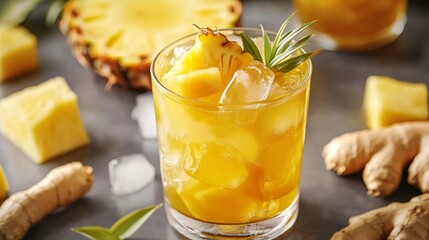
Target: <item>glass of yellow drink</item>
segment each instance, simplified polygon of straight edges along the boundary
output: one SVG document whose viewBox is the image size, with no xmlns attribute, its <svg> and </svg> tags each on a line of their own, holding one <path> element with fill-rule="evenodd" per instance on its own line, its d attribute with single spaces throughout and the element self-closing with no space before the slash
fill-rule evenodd
<svg viewBox="0 0 429 240">
<path fill-rule="evenodd" d="M 406 16 L 407 0 L 306 0 L 293 0 L 294 6 L 298 13 L 300 20 L 304 22 L 310 19 L 319 19 L 318 23 L 313 25 L 312 29 L 318 33 L 317 38 L 324 48 L 331 50 L 362 51 L 374 49 L 385 45 L 391 42 L 401 34 L 404 28 L 406 21 Z"/>
<path fill-rule="evenodd" d="M 186 237 L 193 239 L 225 239 L 237 237 L 249 237 L 245 239 L 271 239 L 280 235 L 293 225 L 297 217 L 299 192 L 300 172 L 306 125 L 308 101 L 312 68 L 311 61 L 307 60 L 291 71 L 285 74 L 258 69 L 259 63 L 249 63 L 254 67 L 246 73 L 257 71 L 258 76 L 263 77 L 271 74 L 276 81 L 268 87 L 263 84 L 235 85 L 228 80 L 235 77 L 237 72 L 233 70 L 232 57 L 218 58 L 213 55 L 226 56 L 237 49 L 235 44 L 227 41 L 216 45 L 195 34 L 176 41 L 161 51 L 152 64 L 151 70 L 158 136 L 161 169 L 165 198 L 166 210 L 170 225 Z M 171 85 L 173 81 L 165 78 L 191 47 L 200 44 L 211 44 L 212 52 L 205 54 L 200 52 L 192 54 L 202 54 L 192 59 L 190 54 L 186 55 L 190 59 L 180 64 L 189 64 L 186 69 L 194 68 L 210 61 L 221 70 L 221 76 L 229 81 L 221 82 L 218 88 L 205 83 L 215 75 L 209 74 L 212 68 L 205 72 L 197 71 L 174 78 L 174 84 L 187 83 L 179 87 Z M 218 31 L 231 40 L 240 41 L 238 35 L 243 32 L 254 38 L 255 43 L 260 42 L 261 30 L 239 28 Z M 193 80 L 196 75 L 203 79 L 198 79 L 206 88 L 200 88 Z M 248 102 L 236 101 L 249 97 L 259 100 Z M 237 53 L 241 61 L 247 61 L 243 53 Z M 199 37 L 201 42 L 195 43 Z M 235 69 L 243 69 L 244 65 Z"/>
</svg>

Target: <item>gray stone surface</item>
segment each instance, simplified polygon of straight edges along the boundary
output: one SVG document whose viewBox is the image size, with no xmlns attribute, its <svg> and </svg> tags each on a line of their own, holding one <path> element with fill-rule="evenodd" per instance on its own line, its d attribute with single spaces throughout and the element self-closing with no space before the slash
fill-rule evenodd
<svg viewBox="0 0 429 240">
<path fill-rule="evenodd" d="M 9 179 L 11 193 L 26 189 L 41 179 L 52 168 L 70 161 L 79 160 L 93 167 L 95 179 L 93 188 L 85 197 L 65 209 L 56 212 L 47 217 L 28 232 L 26 239 L 42 239 L 46 240 L 69 239 L 85 239 L 69 230 L 73 227 L 88 225 L 99 225 L 108 227 L 118 218 L 135 209 L 163 201 L 163 196 L 159 170 L 159 164 L 156 140 L 144 140 L 140 137 L 137 124 L 130 116 L 135 103 L 136 92 L 117 88 L 108 91 L 104 91 L 104 82 L 87 70 L 82 68 L 72 56 L 64 38 L 56 28 L 43 28 L 39 17 L 33 16 L 26 24 L 38 35 L 41 69 L 18 80 L 0 85 L 0 98 L 4 97 L 16 91 L 39 83 L 51 77 L 64 76 L 79 97 L 79 103 L 85 125 L 90 135 L 92 144 L 62 156 L 43 165 L 36 165 L 12 144 L 0 136 L 0 161 Z M 365 81 L 368 75 L 377 74 L 390 76 L 409 81 L 429 83 L 429 6 L 427 1 L 410 1 L 407 24 L 403 35 L 395 42 L 379 50 L 354 54 L 325 51 L 314 59 L 314 65 L 305 150 L 302 171 L 300 211 L 297 223 L 289 233 L 279 239 L 299 239 L 328 239 L 333 233 L 346 225 L 349 217 L 387 204 L 393 201 L 407 201 L 420 192 L 403 182 L 398 191 L 388 198 L 372 198 L 366 195 L 366 189 L 359 174 L 349 177 L 339 177 L 326 170 L 320 153 L 323 146 L 332 138 L 345 132 L 364 128 L 361 106 Z M 137 193 L 121 197 L 114 196 L 109 190 L 108 170 L 107 161 L 122 155 L 143 152 L 157 168 L 156 181 Z M 243 26 L 256 27 L 262 23 L 266 29 L 276 30 L 292 10 L 290 1 L 264 1 L 244 1 Z M 163 210 L 158 210 L 136 234 L 133 239 L 155 240 L 180 239 L 169 227 Z"/>
</svg>

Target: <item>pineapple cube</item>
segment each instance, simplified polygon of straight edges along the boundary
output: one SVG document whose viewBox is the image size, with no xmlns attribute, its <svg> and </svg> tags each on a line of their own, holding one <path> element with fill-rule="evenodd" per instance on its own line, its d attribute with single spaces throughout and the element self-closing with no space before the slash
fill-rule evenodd
<svg viewBox="0 0 429 240">
<path fill-rule="evenodd" d="M 425 84 L 421 83 L 412 83 L 404 82 L 383 76 L 370 76 L 367 80 L 365 89 L 364 104 L 364 110 L 366 118 L 366 124 L 371 129 L 377 129 L 396 123 L 410 121 L 424 120 L 428 119 L 428 90 Z"/>
<path fill-rule="evenodd" d="M 61 76 L 47 81 L 37 86 L 30 87 L 7 97 L 0 101 L 0 132 L 29 156 L 37 163 L 42 163 L 49 159 L 89 143 L 89 139 L 82 122 L 79 111 L 77 97 Z"/>
<path fill-rule="evenodd" d="M 0 82 L 6 81 L 32 71 L 38 67 L 37 48 L 37 41 L 35 36 L 22 27 L 14 27 L 6 25 L 0 25 Z"/>
</svg>

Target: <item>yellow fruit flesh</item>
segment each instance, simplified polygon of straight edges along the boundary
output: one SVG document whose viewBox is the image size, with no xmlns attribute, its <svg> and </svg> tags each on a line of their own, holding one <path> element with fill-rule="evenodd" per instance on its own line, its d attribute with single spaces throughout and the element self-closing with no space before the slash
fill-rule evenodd
<svg viewBox="0 0 429 240">
<path fill-rule="evenodd" d="M 0 102 L 0 132 L 38 163 L 40 163 L 66 152 L 89 143 L 89 139 L 81 120 L 76 95 L 72 92 L 63 78 L 59 77 L 43 83 L 37 86 L 28 88 L 13 94 Z"/>
<path fill-rule="evenodd" d="M 0 82 L 12 79 L 35 70 L 38 66 L 37 49 L 37 41 L 35 36 L 22 27 L 15 27 L 4 25 L 0 25 Z"/>
<path fill-rule="evenodd" d="M 155 88 L 154 93 L 157 112 L 157 123 L 160 127 L 159 138 L 161 149 L 161 164 L 163 168 L 164 185 L 166 189 L 175 189 L 177 193 L 166 195 L 167 200 L 173 208 L 186 215 L 200 220 L 221 223 L 242 223 L 258 221 L 270 218 L 287 208 L 294 201 L 298 194 L 299 176 L 303 146 L 306 105 L 308 91 L 303 91 L 292 99 L 279 105 L 255 110 L 256 118 L 249 122 L 232 121 L 245 113 L 231 113 L 206 109 L 195 109 L 178 103 L 164 95 Z M 285 115 L 286 126 L 270 125 L 271 121 L 281 121 L 273 120 L 270 116 Z M 208 147 L 209 151 L 202 153 L 201 149 L 206 143 L 220 147 Z M 171 165 L 169 158 L 173 155 L 177 156 L 175 165 Z M 161 110 L 159 105 L 175 106 Z M 190 154 L 190 152 L 199 152 L 199 154 Z M 165 123 L 170 119 L 171 125 Z"/>
<path fill-rule="evenodd" d="M 5 175 L 2 167 L 0 164 L 0 205 L 2 201 L 6 199 L 9 188 L 6 176 Z"/>
<path fill-rule="evenodd" d="M 103 56 L 119 60 L 121 66 L 138 66 L 143 60 L 144 64 L 151 61 L 160 50 L 174 39 L 196 32 L 196 28 L 192 24 L 216 26 L 220 28 L 233 27 L 241 13 L 241 6 L 239 0 L 209 1 L 205 0 L 201 1 L 189 0 L 174 1 L 168 0 L 137 0 L 73 0 L 67 2 L 62 22 L 68 25 L 67 28 L 79 28 L 82 35 L 81 43 L 90 45 L 89 52 L 91 57 Z"/>
<path fill-rule="evenodd" d="M 228 224 L 247 223 L 265 220 L 278 214 L 290 206 L 300 193 L 298 189 L 305 130 L 305 126 L 309 89 L 309 82 L 304 83 L 301 90 L 285 98 L 285 91 L 296 90 L 307 76 L 310 66 L 308 61 L 286 74 L 276 73 L 277 85 L 269 98 L 274 99 L 281 98 L 285 100 L 274 104 L 243 109 L 223 110 L 206 103 L 218 103 L 223 91 L 235 72 L 253 61 L 252 57 L 243 54 L 240 45 L 233 43 L 226 44 L 225 37 L 201 34 L 192 48 L 181 56 L 170 70 L 165 64 L 156 69 L 157 76 L 163 76 L 162 82 L 170 88 L 185 88 L 190 92 L 198 88 L 193 85 L 195 80 L 191 78 L 192 84 L 185 84 L 172 80 L 175 76 L 194 73 L 212 67 L 219 69 L 223 83 L 221 89 L 216 92 L 205 93 L 196 97 L 206 104 L 185 104 L 181 100 L 163 93 L 155 84 L 153 90 L 157 121 L 162 173 L 167 202 L 176 210 L 190 217 L 204 221 Z M 225 59 L 231 59 L 229 68 L 224 68 Z M 220 56 L 227 56 L 222 61 Z M 237 59 L 240 64 L 234 64 Z"/>
<path fill-rule="evenodd" d="M 171 76 L 175 76 L 203 69 L 214 67 L 218 68 L 221 74 L 222 84 L 222 89 L 226 86 L 234 74 L 237 70 L 246 66 L 254 59 L 249 53 L 243 52 L 242 48 L 235 42 L 230 41 L 224 36 L 214 33 L 209 32 L 207 33 L 198 35 L 195 45 L 187 52 L 183 54 L 165 76 L 164 81 L 168 84 L 169 79 Z"/>
<path fill-rule="evenodd" d="M 161 162 L 165 188 L 170 192 L 166 197 L 170 205 L 175 209 L 188 216 L 205 221 L 224 223 L 244 223 L 267 219 L 274 216 L 288 207 L 298 195 L 299 179 L 304 136 L 305 116 L 298 116 L 295 112 L 304 112 L 301 108 L 307 100 L 308 91 L 303 91 L 295 101 L 300 102 L 295 109 L 287 105 L 287 101 L 279 106 L 257 109 L 258 118 L 251 123 L 244 126 L 239 123 L 225 122 L 225 113 L 212 111 L 206 109 L 190 111 L 187 107 L 185 111 L 193 113 L 186 118 L 187 125 L 181 125 L 181 129 L 171 128 L 165 128 L 162 119 L 176 117 L 177 109 L 171 111 L 157 112 L 157 118 L 160 129 L 159 140 L 161 152 Z M 267 129 L 265 116 L 274 114 L 283 108 L 293 111 L 286 116 L 297 116 L 293 119 L 288 119 L 288 129 L 281 132 L 274 128 Z M 154 93 L 157 97 L 156 105 L 172 101 L 169 97 L 161 96 L 155 88 Z M 197 114 L 213 115 L 213 118 L 200 119 L 192 118 Z M 205 129 L 195 130 L 195 126 L 204 124 Z M 240 130 L 228 133 L 225 129 L 236 128 Z M 169 159 L 172 155 L 176 155 L 175 164 Z M 184 106 L 176 105 L 176 107 L 183 108 Z M 271 204 L 276 204 L 275 209 Z"/>
<path fill-rule="evenodd" d="M 168 84 L 174 92 L 182 96 L 193 98 L 199 98 L 207 96 L 219 91 L 222 83 L 220 73 L 218 68 L 212 67 L 213 68 L 201 69 L 197 70 L 187 73 L 175 76 L 171 76 L 168 81 Z"/>
<path fill-rule="evenodd" d="M 371 129 L 376 129 L 388 126 L 395 123 L 410 121 L 427 120 L 429 115 L 428 111 L 428 90 L 426 85 L 421 83 L 414 83 L 404 82 L 387 77 L 381 76 L 370 76 L 367 80 L 364 99 L 364 108 L 367 126 Z"/>
</svg>

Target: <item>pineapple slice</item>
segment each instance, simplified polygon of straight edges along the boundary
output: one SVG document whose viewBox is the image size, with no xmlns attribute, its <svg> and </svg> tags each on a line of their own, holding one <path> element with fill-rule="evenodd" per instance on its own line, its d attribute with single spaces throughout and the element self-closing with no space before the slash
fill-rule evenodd
<svg viewBox="0 0 429 240">
<path fill-rule="evenodd" d="M 367 80 L 364 99 L 364 108 L 367 126 L 371 129 L 378 129 L 396 123 L 409 121 L 428 120 L 428 90 L 426 85 L 422 83 L 412 83 L 404 82 L 383 76 L 370 76 Z"/>
<path fill-rule="evenodd" d="M 81 120 L 76 95 L 72 92 L 64 79 L 60 77 L 57 77 L 34 87 L 30 87 L 5 98 L 0 101 L 0 132 L 21 149 L 35 161 L 41 163 L 51 158 L 89 143 L 88 137 Z"/>
<path fill-rule="evenodd" d="M 152 60 L 159 51 L 173 40 L 196 31 L 192 24 L 216 26 L 220 28 L 234 27 L 241 15 L 241 2 L 237 0 L 223 0 L 219 1 L 205 0 L 183 0 L 179 1 L 163 0 L 71 0 L 66 3 L 60 23 L 60 29 L 66 35 L 75 55 L 82 65 L 92 68 L 100 75 L 108 79 L 108 87 L 116 84 L 138 88 L 151 89 L 151 84 L 149 74 L 149 67 Z"/>
<path fill-rule="evenodd" d="M 37 38 L 23 27 L 16 27 L 5 25 L 0 25 L 0 82 L 9 80 L 29 72 L 33 71 L 38 68 L 37 47 Z"/>
</svg>

